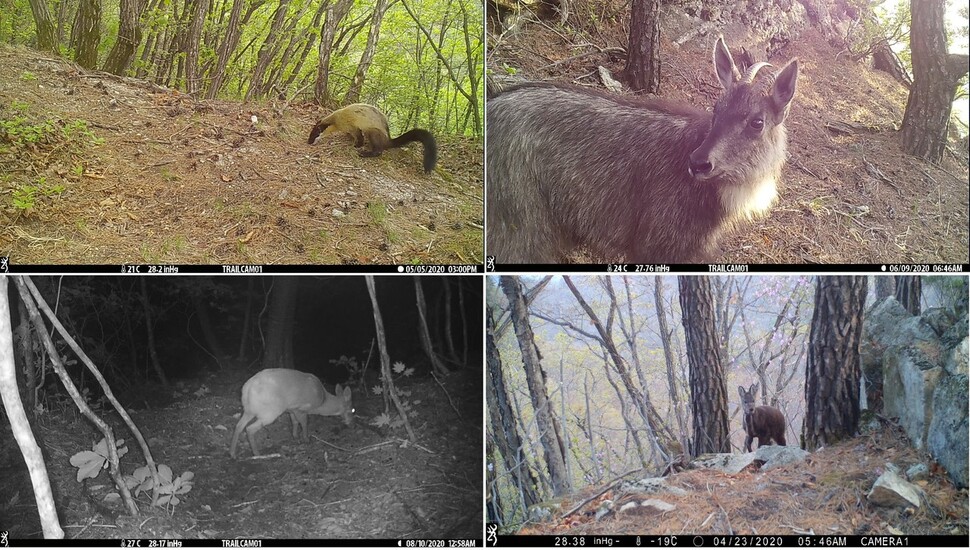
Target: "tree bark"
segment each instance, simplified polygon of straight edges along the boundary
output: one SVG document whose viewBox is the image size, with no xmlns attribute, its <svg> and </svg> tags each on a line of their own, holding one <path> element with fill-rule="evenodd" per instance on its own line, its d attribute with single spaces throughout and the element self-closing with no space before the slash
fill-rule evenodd
<svg viewBox="0 0 970 550">
<path fill-rule="evenodd" d="M 919 316 L 921 311 L 921 280 L 920 276 L 896 276 L 896 283 L 895 298 L 912 316 Z"/>
<path fill-rule="evenodd" d="M 496 344 L 495 329 L 492 310 L 489 306 L 486 311 L 486 358 L 488 415 L 492 434 L 510 478 L 510 482 L 516 489 L 516 494 L 520 495 L 526 509 L 540 501 L 537 491 L 539 484 L 528 464 L 524 451 L 524 444 L 519 433 L 502 374 L 503 366 Z M 489 494 L 499 494 L 496 487 L 488 487 Z M 494 458 L 489 455 L 486 460 Z"/>
<path fill-rule="evenodd" d="M 338 0 L 338 2 L 328 7 L 321 34 L 318 52 L 318 60 L 317 75 L 314 90 L 314 99 L 317 104 L 324 105 L 330 103 L 329 84 L 330 60 L 337 28 L 339 24 L 347 15 L 353 4 L 353 0 Z"/>
<path fill-rule="evenodd" d="M 667 322 L 667 315 L 664 305 L 662 277 L 654 277 L 654 294 L 655 306 L 658 322 L 657 327 L 663 350 L 668 387 L 668 394 L 671 405 L 671 409 L 677 421 L 677 433 L 685 437 L 687 432 L 685 424 L 684 411 L 680 401 L 680 389 L 682 385 L 676 374 L 674 361 L 678 354 L 674 351 L 671 341 L 671 331 Z"/>
<path fill-rule="evenodd" d="M 801 445 L 809 452 L 851 437 L 857 432 L 860 410 L 859 406 L 861 367 L 859 352 L 864 316 L 863 310 L 867 291 L 867 276 L 819 276 L 816 281 L 815 308 L 811 325 L 810 341 L 805 390 L 806 406 Z"/>
<path fill-rule="evenodd" d="M 714 323 L 711 287 L 708 277 L 692 276 L 679 276 L 680 299 L 688 360 L 690 371 L 691 405 L 693 416 L 693 435 L 691 457 L 706 453 L 726 453 L 731 451 L 728 425 L 727 396 L 724 373 L 719 351 L 720 345 Z"/>
<path fill-rule="evenodd" d="M 159 360 L 156 347 L 152 313 L 147 291 L 146 277 L 141 277 L 141 286 L 140 299 L 145 317 L 145 326 L 147 334 L 147 346 L 152 367 L 159 379 L 163 387 L 168 387 L 169 383 Z"/>
<path fill-rule="evenodd" d="M 659 22 L 660 9 L 660 0 L 632 0 L 628 55 L 625 71 L 629 85 L 635 91 L 646 93 L 659 93 L 660 77 L 660 52 L 659 47 L 660 33 Z"/>
<path fill-rule="evenodd" d="M 48 539 L 64 539 L 64 532 L 60 525 L 46 464 L 43 453 L 34 436 L 18 390 L 13 344 L 7 275 L 0 275 L 0 398 L 13 435 L 27 466 L 44 536 Z"/>
<path fill-rule="evenodd" d="M 129 68 L 142 38 L 142 31 L 140 19 L 144 9 L 147 4 L 146 0 L 121 0 L 120 5 L 119 26 L 118 37 L 105 62 L 104 71 L 119 75 L 123 75 Z"/>
<path fill-rule="evenodd" d="M 18 300 L 17 304 L 20 322 L 16 330 L 17 340 L 21 355 L 20 371 L 24 373 L 24 392 L 28 410 L 32 416 L 35 410 L 37 386 L 36 376 L 37 372 L 37 362 L 35 358 L 34 345 L 35 341 L 34 334 L 27 312 L 27 308 L 22 300 Z"/>
<path fill-rule="evenodd" d="M 266 71 L 276 54 L 279 41 L 280 31 L 286 18 L 286 13 L 290 6 L 290 0 L 280 0 L 279 6 L 275 7 L 277 12 L 273 14 L 273 22 L 269 28 L 269 32 L 259 48 L 259 53 L 256 58 L 256 67 L 253 71 L 253 78 L 246 93 L 246 101 L 263 94 L 263 80 L 266 75 Z"/>
<path fill-rule="evenodd" d="M 948 125 L 957 83 L 968 70 L 969 55 L 963 54 L 948 54 L 944 24 L 945 0 L 911 0 L 911 41 L 914 82 L 910 92 L 902 125 L 902 143 L 905 152 L 935 162 L 941 162 L 947 142 Z"/>
<path fill-rule="evenodd" d="M 39 50 L 58 54 L 58 43 L 54 21 L 46 0 L 29 0 L 29 2 L 35 23 Z"/>
<path fill-rule="evenodd" d="M 895 276 L 877 276 L 875 278 L 875 301 L 877 302 L 889 296 L 894 296 L 896 291 L 896 280 Z"/>
<path fill-rule="evenodd" d="M 206 97 L 210 99 L 215 98 L 221 89 L 225 77 L 225 73 L 228 63 L 229 55 L 234 51 L 238 44 L 240 36 L 240 19 L 245 0 L 233 0 L 230 16 L 225 32 L 225 36 L 218 46 L 217 59 L 211 74 L 206 92 Z"/>
<path fill-rule="evenodd" d="M 262 368 L 293 368 L 294 362 L 292 341 L 293 327 L 295 317 L 297 293 L 300 281 L 299 277 L 286 276 L 274 278 L 274 286 L 271 292 L 271 301 L 267 321 L 267 339 L 264 354 Z"/>
<path fill-rule="evenodd" d="M 569 492 L 571 486 L 565 463 L 565 454 L 560 426 L 547 393 L 546 376 L 541 366 L 534 337 L 528 317 L 528 310 L 517 278 L 502 275 L 500 283 L 509 301 L 512 320 L 518 342 L 535 415 L 535 420 L 539 431 L 554 496 L 561 496 Z"/>
<path fill-rule="evenodd" d="M 382 372 L 382 379 L 385 395 L 389 395 L 391 400 L 394 404 L 399 415 L 403 422 L 411 442 L 416 443 L 417 439 L 407 415 L 407 412 L 401 401 L 395 388 L 389 355 L 387 349 L 384 325 L 376 293 L 375 283 L 373 275 L 366 275 L 365 279 L 372 306 L 375 323 L 375 328 L 380 356 Z"/>
<path fill-rule="evenodd" d="M 72 34 L 72 45 L 75 50 L 75 62 L 87 69 L 94 69 L 97 64 L 98 48 L 100 41 L 101 7 L 100 0 L 80 0 L 78 15 Z"/>
<path fill-rule="evenodd" d="M 430 336 L 430 332 L 427 320 L 427 309 L 420 277 L 413 277 L 416 294 L 416 304 L 419 315 L 419 334 L 422 347 L 432 365 L 434 372 L 439 375 L 445 376 L 449 373 L 435 351 Z"/>
<path fill-rule="evenodd" d="M 375 54 L 380 32 L 381 23 L 388 6 L 388 0 L 376 0 L 372 17 L 370 30 L 366 45 L 358 63 L 355 73 L 350 86 L 344 98 L 344 104 L 350 104 L 359 102 L 362 88 L 367 72 Z"/>
<path fill-rule="evenodd" d="M 202 88 L 199 76 L 199 49 L 202 37 L 202 31 L 209 10 L 210 0 L 198 0 L 189 31 L 185 41 L 185 64 L 186 90 L 188 94 L 196 95 Z"/>
</svg>

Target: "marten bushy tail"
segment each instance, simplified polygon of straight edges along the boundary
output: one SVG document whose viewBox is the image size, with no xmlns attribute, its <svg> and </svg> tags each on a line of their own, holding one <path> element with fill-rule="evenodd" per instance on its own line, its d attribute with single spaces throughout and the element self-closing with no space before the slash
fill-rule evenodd
<svg viewBox="0 0 970 550">
<path fill-rule="evenodd" d="M 423 166 L 426 173 L 431 172 L 435 165 L 437 160 L 437 150 L 436 141 L 432 133 L 423 129 L 413 129 L 391 140 L 389 146 L 391 148 L 398 148 L 410 142 L 421 142 L 423 146 L 424 158 Z"/>
</svg>

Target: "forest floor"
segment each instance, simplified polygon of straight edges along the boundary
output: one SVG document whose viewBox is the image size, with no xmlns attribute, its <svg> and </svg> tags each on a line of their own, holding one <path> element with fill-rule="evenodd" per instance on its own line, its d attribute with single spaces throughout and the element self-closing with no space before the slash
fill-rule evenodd
<svg viewBox="0 0 970 550">
<path fill-rule="evenodd" d="M 9 256 L 11 264 L 323 264 L 327 265 L 402 264 L 480 264 L 483 260 L 483 145 L 480 140 L 439 136 L 439 164 L 430 175 L 421 170 L 421 144 L 387 151 L 379 158 L 359 158 L 349 140 L 338 135 L 307 145 L 310 127 L 325 112 L 313 106 L 274 101 L 251 103 L 223 100 L 201 100 L 139 80 L 86 71 L 68 61 L 23 48 L 0 44 L 0 255 Z"/>
<path fill-rule="evenodd" d="M 684 497 L 668 493 L 619 495 L 614 488 L 580 508 L 576 513 L 552 522 L 529 525 L 516 533 L 524 535 L 621 535 L 628 534 L 685 535 L 813 535 L 826 536 L 849 535 L 964 535 L 969 533 L 967 489 L 956 489 L 943 469 L 936 465 L 926 453 L 916 451 L 900 427 L 885 422 L 880 429 L 813 452 L 806 460 L 763 471 L 753 465 L 734 475 L 711 469 L 686 470 L 666 477 L 667 484 L 685 491 Z M 867 494 L 889 463 L 903 470 L 916 463 L 930 465 L 929 479 L 913 482 L 924 492 L 925 500 L 922 507 L 879 507 L 868 501 Z M 650 507 L 639 507 L 623 512 L 617 511 L 625 502 L 660 499 L 673 506 L 673 511 L 662 513 Z M 605 488 L 601 486 L 591 486 L 562 500 L 559 510 L 566 511 Z M 613 502 L 613 511 L 597 521 L 592 517 L 600 503 L 608 499 Z M 632 482 L 636 476 L 626 476 Z"/>
<path fill-rule="evenodd" d="M 907 101 L 907 90 L 887 74 L 873 69 L 827 42 L 816 30 L 810 28 L 769 60 L 778 67 L 795 57 L 799 59 L 797 90 L 787 122 L 790 156 L 780 181 L 779 200 L 767 217 L 739 227 L 721 242 L 720 263 L 810 264 L 815 263 L 969 263 L 970 255 L 970 177 L 965 139 L 946 153 L 940 166 L 902 154 L 899 131 Z M 539 20 L 524 11 L 514 29 L 501 36 L 489 35 L 488 68 L 499 88 L 519 80 L 548 80 L 601 88 L 596 67 L 603 66 L 616 78 L 623 74 L 625 55 L 595 52 L 628 44 L 627 18 L 603 16 L 585 30 L 578 21 L 585 12 L 580 4 L 566 27 Z M 672 41 L 697 30 L 664 28 L 661 33 L 661 97 L 709 108 L 721 92 L 710 58 L 714 36 L 700 36 L 678 48 Z M 571 260 L 581 262 L 617 260 L 592 258 L 582 250 Z M 740 47 L 725 30 L 727 44 L 734 49 Z M 610 13 L 608 2 L 602 11 Z"/>
<path fill-rule="evenodd" d="M 151 508 L 149 494 L 137 494 L 138 516 L 127 515 L 121 504 L 106 504 L 105 495 L 116 490 L 106 471 L 80 484 L 70 457 L 91 447 L 100 437 L 69 400 L 32 420 L 33 433 L 42 447 L 59 517 L 67 539 L 165 538 L 170 539 L 369 539 L 426 538 L 481 539 L 483 535 L 481 459 L 483 455 L 481 425 L 481 370 L 463 369 L 438 382 L 428 377 L 397 384 L 411 408 L 408 414 L 419 444 L 410 444 L 405 428 L 374 428 L 370 423 L 383 411 L 382 398 L 365 391 L 354 391 L 355 425 L 347 428 L 337 417 L 309 416 L 310 444 L 292 439 L 288 414 L 256 434 L 262 456 L 254 460 L 244 431 L 234 460 L 229 455 L 229 442 L 241 411 L 239 391 L 250 372 L 226 381 L 226 372 L 151 394 L 149 401 L 167 400 L 166 405 L 128 411 L 148 442 L 156 463 L 168 465 L 177 477 L 192 471 L 192 490 L 180 495 L 181 503 L 169 508 Z M 27 468 L 6 422 L 0 429 L 0 449 L 0 524 L 11 540 L 41 538 L 40 522 Z M 120 474 L 128 476 L 145 463 L 141 449 L 117 415 L 104 415 L 130 452 L 121 457 Z"/>
</svg>

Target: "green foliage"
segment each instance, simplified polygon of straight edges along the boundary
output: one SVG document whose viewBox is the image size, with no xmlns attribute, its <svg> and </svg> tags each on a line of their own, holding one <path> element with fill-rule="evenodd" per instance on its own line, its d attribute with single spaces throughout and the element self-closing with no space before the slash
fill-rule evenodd
<svg viewBox="0 0 970 550">
<path fill-rule="evenodd" d="M 106 468 L 109 464 L 109 453 L 106 439 L 102 438 L 98 443 L 93 446 L 91 451 L 82 451 L 73 455 L 70 459 L 70 463 L 77 468 L 77 473 L 76 478 L 79 483 L 87 479 L 91 479 L 95 478 L 100 474 L 101 470 Z M 125 439 L 119 439 L 115 441 L 116 447 L 115 451 L 119 459 L 128 453 L 128 448 L 123 446 Z"/>
<path fill-rule="evenodd" d="M 82 120 L 71 121 L 66 123 L 50 118 L 40 121 L 35 120 L 25 113 L 29 107 L 21 102 L 11 102 L 12 117 L 0 113 L 0 143 L 7 143 L 17 147 L 33 149 L 41 145 L 62 146 L 76 152 L 82 149 L 88 144 L 100 145 L 104 141 L 89 130 L 87 122 Z"/>
<path fill-rule="evenodd" d="M 53 197 L 60 196 L 67 188 L 63 185 L 58 183 L 49 185 L 46 177 L 40 176 L 33 185 L 21 185 L 13 190 L 11 197 L 12 203 L 14 207 L 20 210 L 29 210 L 33 209 L 39 196 L 48 197 Z"/>
<path fill-rule="evenodd" d="M 424 127 L 436 133 L 451 133 L 472 136 L 481 135 L 484 112 L 482 71 L 484 63 L 484 25 L 480 0 L 407 0 L 390 4 L 384 16 L 374 56 L 363 81 L 359 101 L 378 105 L 389 117 L 393 133 L 397 134 L 414 127 Z M 241 26 L 234 50 L 230 53 L 218 96 L 233 99 L 244 98 L 251 84 L 261 48 L 267 47 L 274 55 L 267 72 L 267 96 L 301 100 L 312 99 L 319 58 L 319 38 L 324 17 L 315 21 L 321 3 L 311 0 L 293 0 L 288 3 L 284 23 L 276 40 L 266 41 L 279 3 L 265 2 L 245 5 L 242 17 L 250 16 Z M 185 4 L 162 1 L 141 15 L 142 38 L 128 73 L 184 90 L 184 49 L 171 57 L 155 49 L 191 21 L 191 14 L 177 13 Z M 367 44 L 375 0 L 358 0 L 338 27 L 328 73 L 331 108 L 343 103 Z M 226 38 L 233 0 L 214 0 L 203 25 L 199 54 L 199 71 L 203 89 L 213 81 L 219 47 Z M 28 0 L 5 0 L 0 3 L 0 41 L 36 46 L 36 32 Z M 99 60 L 103 61 L 117 40 L 119 24 L 118 3 L 103 3 Z M 73 56 L 65 43 L 58 45 L 65 59 Z M 72 35 L 70 18 L 62 31 L 63 38 Z M 37 78 L 29 72 L 23 73 L 22 80 Z M 473 92 L 478 99 L 474 104 L 466 98 Z"/>
<path fill-rule="evenodd" d="M 157 468 L 158 478 L 157 484 L 147 465 L 139 468 L 130 476 L 124 476 L 125 483 L 129 489 L 134 489 L 134 496 L 144 493 L 153 493 L 156 488 L 159 495 L 157 501 L 153 502 L 153 506 L 162 506 L 169 507 L 174 513 L 174 507 L 181 503 L 179 496 L 192 490 L 193 486 L 194 472 L 188 471 L 176 477 L 170 467 L 165 464 L 158 464 Z M 118 498 L 115 493 L 113 497 Z"/>
<path fill-rule="evenodd" d="M 378 225 L 382 225 L 386 219 L 387 212 L 386 205 L 380 202 L 372 202 L 367 204 L 367 211 L 372 221 Z"/>
<path fill-rule="evenodd" d="M 86 121 L 78 120 L 65 122 L 54 118 L 41 119 L 30 114 L 30 105 L 19 101 L 12 101 L 6 110 L 0 112 L 0 162 L 11 167 L 0 182 L 6 188 L 10 189 L 10 202 L 15 209 L 29 211 L 35 208 L 41 200 L 60 197 L 66 189 L 64 177 L 71 176 L 79 179 L 84 171 L 84 163 L 79 161 L 91 146 L 99 145 L 104 142 L 90 130 Z M 65 168 L 59 172 L 52 168 L 63 163 L 71 168 Z"/>
</svg>

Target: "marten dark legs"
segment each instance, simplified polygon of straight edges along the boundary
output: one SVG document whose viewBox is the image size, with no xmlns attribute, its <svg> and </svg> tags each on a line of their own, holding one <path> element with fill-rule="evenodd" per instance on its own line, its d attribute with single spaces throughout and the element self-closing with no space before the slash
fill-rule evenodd
<svg viewBox="0 0 970 550">
<path fill-rule="evenodd" d="M 381 131 L 376 129 L 370 129 L 357 132 L 362 135 L 361 142 L 366 141 L 367 146 L 358 146 L 358 152 L 361 157 L 376 157 L 381 155 L 383 150 L 387 148 L 390 139 Z"/>
</svg>

